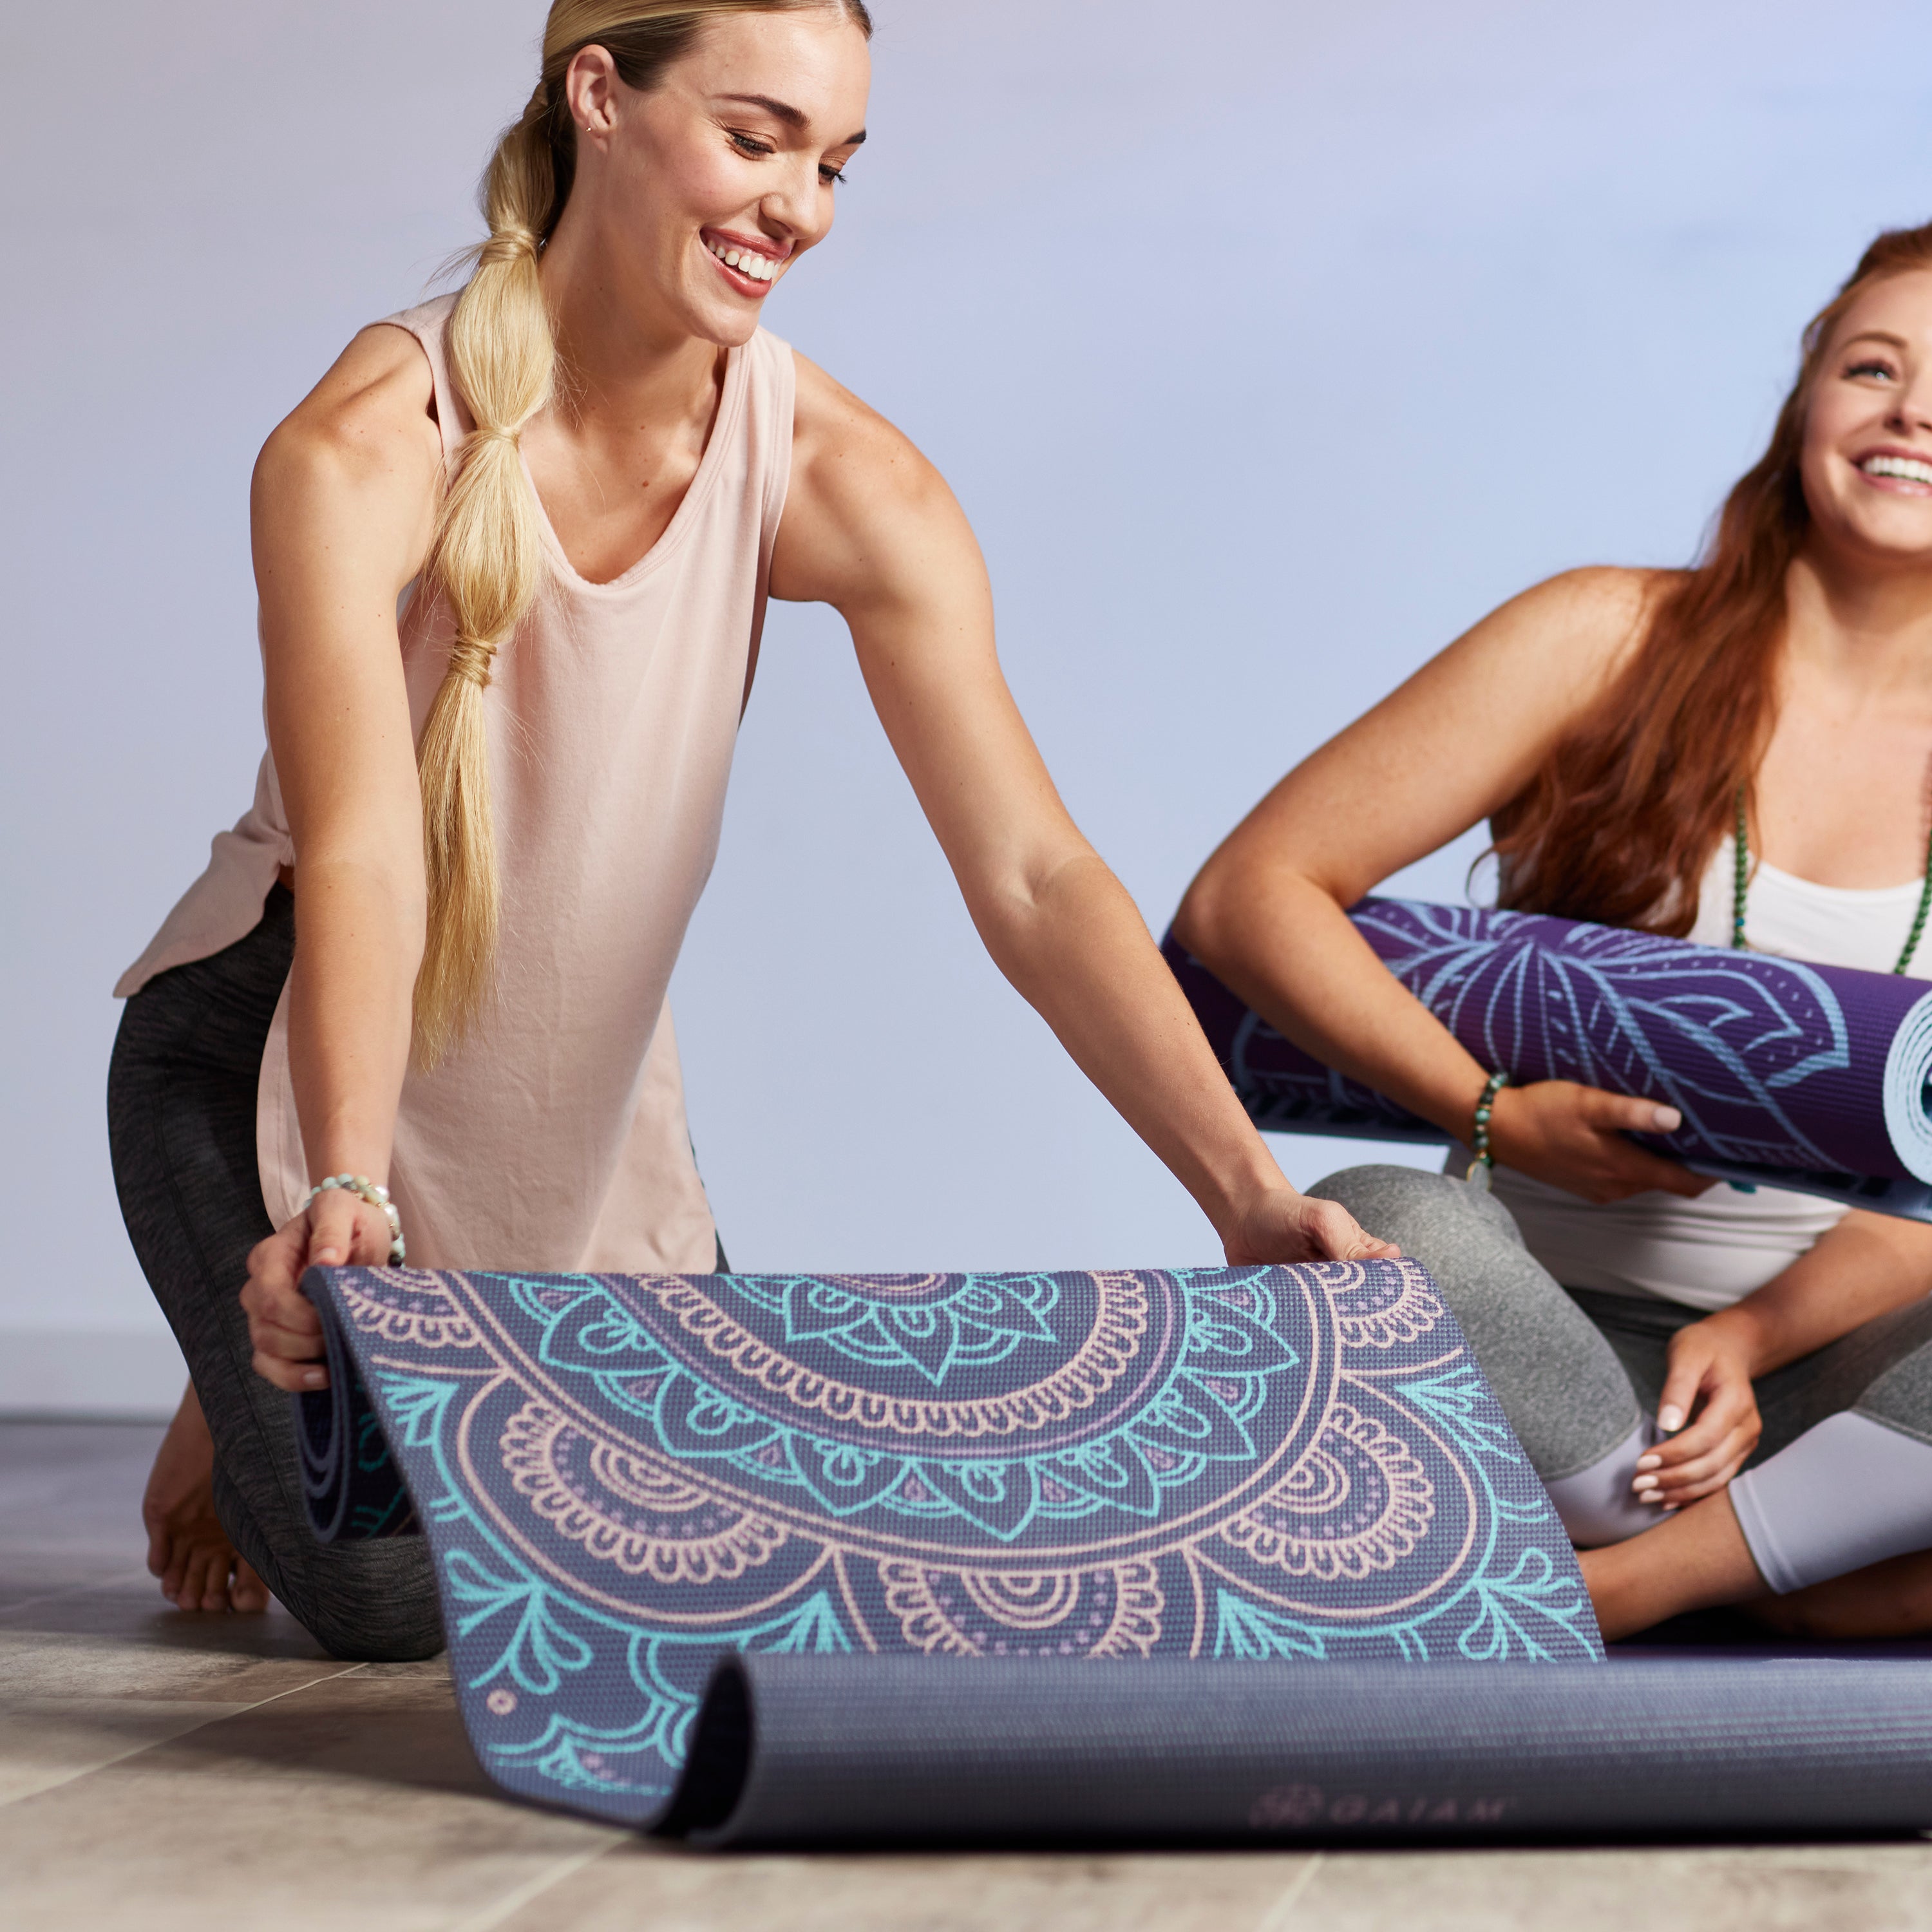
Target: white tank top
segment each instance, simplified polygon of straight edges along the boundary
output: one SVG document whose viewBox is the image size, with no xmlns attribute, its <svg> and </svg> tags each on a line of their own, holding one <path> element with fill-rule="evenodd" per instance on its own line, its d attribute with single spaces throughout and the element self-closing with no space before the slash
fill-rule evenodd
<svg viewBox="0 0 1932 1932">
<path fill-rule="evenodd" d="M 788 346 L 762 331 L 729 354 L 718 412 L 697 472 L 670 524 L 646 554 L 611 582 L 590 584 L 574 571 L 538 506 L 548 570 L 536 604 L 497 656 L 485 700 L 503 902 L 495 1000 L 477 1031 L 432 1075 L 408 1074 L 398 1118 L 391 1181 L 413 1262 L 429 1267 L 710 1270 L 716 1231 L 690 1146 L 666 988 L 716 848 L 734 747 L 788 478 L 793 434 L 794 362 Z M 263 760 L 254 803 L 116 991 L 129 995 L 157 972 L 219 950 L 254 928 L 279 866 L 296 857 L 271 758 Z M 264 1052 L 256 1142 L 264 1200 L 278 1226 L 294 1210 L 309 1178 L 288 1072 L 286 990 Z M 442 600 L 418 595 L 402 614 L 400 638 L 412 722 L 418 734 L 448 662 L 452 630 Z M 470 420 L 452 382 L 444 345 L 453 296 L 391 319 L 420 342 L 430 367 L 446 454 L 452 458 Z"/>
<path fill-rule="evenodd" d="M 1817 1197 L 1765 1186 L 1748 1192 L 1720 1181 L 1695 1200 L 1655 1191 L 1600 1206 L 1498 1166 L 1493 1190 L 1514 1214 L 1531 1252 L 1565 1286 L 1660 1298 L 1708 1311 L 1730 1305 L 1762 1286 L 1813 1246 L 1848 1210 Z M 1895 966 L 1916 910 L 1923 881 L 1874 890 L 1833 889 L 1796 877 L 1759 860 L 1749 883 L 1746 938 L 1754 951 L 1817 963 L 1888 973 Z M 1688 938 L 1700 944 L 1726 949 L 1731 941 L 1735 846 L 1728 837 L 1720 845 L 1702 883 L 1696 919 Z M 1912 976 L 1932 980 L 1932 932 L 1906 970 Z"/>
</svg>

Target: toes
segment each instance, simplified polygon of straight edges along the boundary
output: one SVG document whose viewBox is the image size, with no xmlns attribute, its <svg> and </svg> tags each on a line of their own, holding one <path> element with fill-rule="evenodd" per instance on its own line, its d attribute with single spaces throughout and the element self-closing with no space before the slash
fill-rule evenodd
<svg viewBox="0 0 1932 1932">
<path fill-rule="evenodd" d="M 230 1594 L 234 1609 L 239 1612 L 256 1612 L 266 1611 L 271 1595 L 263 1580 L 246 1561 L 236 1557 Z"/>
</svg>

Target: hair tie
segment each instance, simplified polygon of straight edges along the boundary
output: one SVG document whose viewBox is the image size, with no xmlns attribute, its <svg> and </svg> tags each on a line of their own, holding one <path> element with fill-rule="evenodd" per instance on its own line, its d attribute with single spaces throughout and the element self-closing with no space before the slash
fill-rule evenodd
<svg viewBox="0 0 1932 1932">
<path fill-rule="evenodd" d="M 482 640 L 459 635 L 452 643 L 448 664 L 448 673 L 475 684 L 479 689 L 487 689 L 492 682 L 491 666 L 497 646 Z"/>
<path fill-rule="evenodd" d="M 538 258 L 539 249 L 538 236 L 528 227 L 519 225 L 495 230 L 478 250 L 478 267 L 509 262 L 526 256 L 533 261 Z"/>
</svg>

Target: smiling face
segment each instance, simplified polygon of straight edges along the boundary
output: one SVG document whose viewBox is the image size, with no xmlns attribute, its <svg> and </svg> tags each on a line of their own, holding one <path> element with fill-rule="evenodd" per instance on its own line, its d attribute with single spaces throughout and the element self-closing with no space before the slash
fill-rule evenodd
<svg viewBox="0 0 1932 1932">
<path fill-rule="evenodd" d="M 1804 489 L 1812 520 L 1812 540 L 1868 568 L 1932 568 L 1932 268 L 1893 274 L 1864 291 L 1841 317 L 1824 352 L 1806 416 L 1802 462 Z"/>
<path fill-rule="evenodd" d="M 735 346 L 753 334 L 765 295 L 832 226 L 836 184 L 863 136 L 870 62 L 865 35 L 841 7 L 724 15 L 704 26 L 692 46 L 646 92 L 627 87 L 602 47 L 586 47 L 572 60 L 566 79 L 569 106 L 578 130 L 576 177 L 558 232 L 574 227 L 574 243 L 587 242 L 608 291 L 641 326 Z"/>
</svg>

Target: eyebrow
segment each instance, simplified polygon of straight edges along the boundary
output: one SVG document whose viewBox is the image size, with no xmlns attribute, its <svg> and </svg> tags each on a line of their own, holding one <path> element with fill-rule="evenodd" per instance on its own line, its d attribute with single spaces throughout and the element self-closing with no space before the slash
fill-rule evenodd
<svg viewBox="0 0 1932 1932">
<path fill-rule="evenodd" d="M 809 117 L 801 110 L 771 97 L 755 94 L 734 94 L 720 97 L 723 100 L 742 103 L 760 107 L 790 127 L 802 133 L 810 128 Z M 863 143 L 868 136 L 862 128 L 837 146 L 856 146 Z"/>
<path fill-rule="evenodd" d="M 1845 346 L 1848 347 L 1853 343 L 1864 340 L 1882 341 L 1903 348 L 1906 346 L 1904 338 L 1889 332 L 1868 328 L 1847 339 Z"/>
</svg>

